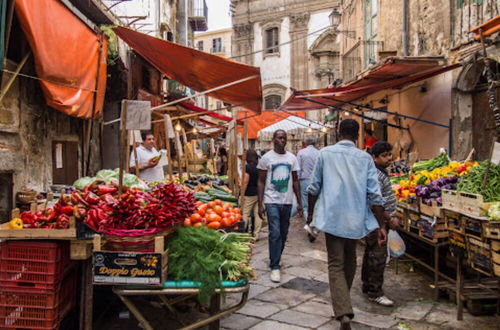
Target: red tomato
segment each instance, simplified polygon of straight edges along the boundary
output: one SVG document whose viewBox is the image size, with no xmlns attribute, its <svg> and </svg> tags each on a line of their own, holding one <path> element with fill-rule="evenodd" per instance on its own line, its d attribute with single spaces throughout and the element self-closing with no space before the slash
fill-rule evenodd
<svg viewBox="0 0 500 330">
<path fill-rule="evenodd" d="M 192 222 L 193 223 L 197 223 L 201 221 L 202 217 L 201 215 L 197 213 L 193 213 L 190 218 Z"/>
<path fill-rule="evenodd" d="M 195 227 L 199 227 L 203 225 L 201 222 L 197 222 L 199 223 L 196 223 L 192 226 Z"/>
<path fill-rule="evenodd" d="M 225 203 L 223 206 L 224 209 L 227 210 L 231 210 L 233 209 L 233 205 L 229 203 Z"/>
<path fill-rule="evenodd" d="M 219 215 L 222 215 L 223 211 L 223 209 L 220 205 L 216 205 L 214 208 L 214 212 Z"/>
<path fill-rule="evenodd" d="M 238 208 L 234 208 L 233 212 L 237 214 L 241 214 L 241 210 Z"/>
<path fill-rule="evenodd" d="M 230 227 L 232 224 L 229 218 L 227 217 L 223 217 L 221 221 L 221 226 L 225 228 Z"/>
<path fill-rule="evenodd" d="M 211 222 L 206 226 L 209 228 L 214 229 L 216 230 L 220 228 L 221 226 L 220 222 L 216 221 L 212 222 Z"/>
<path fill-rule="evenodd" d="M 186 218 L 184 221 L 183 225 L 186 227 L 188 227 L 192 225 L 191 219 L 190 218 Z"/>
<path fill-rule="evenodd" d="M 228 218 L 231 224 L 231 225 L 235 223 L 236 221 L 235 217 L 232 215 Z"/>
<path fill-rule="evenodd" d="M 226 211 L 222 212 L 221 216 L 222 218 L 226 218 L 230 216 L 230 213 L 228 212 L 224 212 Z"/>
<path fill-rule="evenodd" d="M 212 208 L 217 204 L 213 201 L 212 201 L 207 204 L 209 208 Z"/>
<path fill-rule="evenodd" d="M 222 201 L 218 199 L 215 199 L 214 202 L 216 205 L 222 206 Z"/>
</svg>

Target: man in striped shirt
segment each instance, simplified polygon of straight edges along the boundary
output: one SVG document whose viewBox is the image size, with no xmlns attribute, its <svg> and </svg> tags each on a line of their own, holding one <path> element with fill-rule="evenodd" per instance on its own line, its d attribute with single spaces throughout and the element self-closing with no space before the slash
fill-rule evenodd
<svg viewBox="0 0 500 330">
<path fill-rule="evenodd" d="M 383 277 L 387 255 L 387 243 L 379 245 L 377 241 L 377 232 L 373 231 L 365 237 L 366 244 L 362 267 L 362 272 L 363 292 L 368 295 L 369 300 L 384 306 L 393 306 L 394 302 L 385 296 L 382 288 L 383 282 Z M 384 200 L 384 217 L 387 224 L 391 229 L 397 229 L 399 225 L 398 219 L 394 217 L 396 211 L 397 201 L 392 189 L 388 174 L 386 168 L 392 163 L 392 147 L 389 143 L 382 141 L 378 141 L 371 147 L 371 153 L 377 168 L 378 175 L 382 196 Z"/>
</svg>

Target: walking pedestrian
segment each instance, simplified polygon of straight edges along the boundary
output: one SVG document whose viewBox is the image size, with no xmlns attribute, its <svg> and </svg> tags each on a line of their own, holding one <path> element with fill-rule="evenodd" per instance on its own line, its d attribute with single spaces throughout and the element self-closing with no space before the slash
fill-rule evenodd
<svg viewBox="0 0 500 330">
<path fill-rule="evenodd" d="M 295 194 L 298 204 L 297 208 L 299 216 L 302 216 L 302 203 L 300 197 L 300 192 L 298 176 L 299 167 L 296 157 L 291 153 L 286 151 L 287 135 L 284 130 L 276 130 L 273 135 L 273 141 L 274 149 L 266 153 L 260 160 L 257 167 L 259 171 L 258 187 L 259 215 L 263 219 L 264 211 L 264 203 L 269 227 L 269 244 L 270 266 L 271 270 L 270 277 L 271 281 L 276 282 L 280 282 L 281 278 L 280 273 L 280 259 L 285 246 L 288 232 L 293 200 Z"/>
<path fill-rule="evenodd" d="M 387 255 L 387 243 L 379 245 L 377 241 L 377 234 L 375 231 L 368 234 L 365 238 L 366 243 L 362 267 L 362 280 L 363 284 L 362 289 L 363 293 L 367 294 L 369 300 L 381 305 L 390 307 L 394 305 L 394 302 L 385 296 L 382 288 Z M 377 171 L 380 186 L 382 195 L 385 201 L 384 206 L 384 218 L 387 225 L 392 229 L 396 230 L 399 226 L 399 221 L 394 216 L 396 212 L 397 201 L 392 189 L 388 174 L 386 168 L 392 163 L 392 146 L 388 143 L 384 141 L 378 141 L 372 146 L 371 151 Z"/>
<path fill-rule="evenodd" d="M 254 218 L 254 223 L 252 227 L 253 235 L 258 241 L 263 220 L 260 216 L 258 210 L 258 201 L 257 190 L 258 178 L 259 176 L 257 167 L 258 161 L 258 156 L 256 151 L 252 149 L 247 151 L 246 158 L 247 163 L 245 173 L 243 177 L 242 190 L 244 194 L 242 203 L 243 207 L 243 220 L 245 223 L 245 228 L 248 228 L 251 221 L 252 214 Z"/>
<path fill-rule="evenodd" d="M 299 174 L 301 197 L 303 209 L 303 215 L 305 219 L 307 219 L 308 209 L 308 196 L 307 189 L 309 185 L 311 173 L 312 173 L 314 166 L 319 156 L 319 150 L 315 147 L 316 143 L 316 138 L 313 136 L 306 136 L 305 143 L 306 147 L 300 150 L 297 155 L 297 158 L 300 169 Z M 308 234 L 309 241 L 314 242 L 315 238 L 312 234 Z"/>
<path fill-rule="evenodd" d="M 365 237 L 368 233 L 378 229 L 377 236 L 379 244 L 385 242 L 387 238 L 383 215 L 383 210 L 384 201 L 381 195 L 376 168 L 369 154 L 356 148 L 355 142 L 359 135 L 359 125 L 354 119 L 346 119 L 341 122 L 339 128 L 340 140 L 337 144 L 322 149 L 314 169 L 308 189 L 309 211 L 307 222 L 321 231 L 325 232 L 331 297 L 336 319 L 340 321 L 341 329 L 351 329 L 350 323 L 354 315 L 350 295 L 350 291 L 356 270 L 356 246 L 357 240 Z"/>
</svg>

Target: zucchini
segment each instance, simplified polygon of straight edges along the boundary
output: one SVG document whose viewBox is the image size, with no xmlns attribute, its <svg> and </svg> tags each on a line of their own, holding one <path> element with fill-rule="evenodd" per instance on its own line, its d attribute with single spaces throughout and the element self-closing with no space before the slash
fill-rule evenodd
<svg viewBox="0 0 500 330">
<path fill-rule="evenodd" d="M 216 184 L 212 184 L 213 187 L 217 190 L 227 193 L 227 192 L 224 188 L 219 185 Z"/>
<path fill-rule="evenodd" d="M 224 191 L 223 191 L 216 189 L 207 189 L 206 192 L 211 195 L 217 194 L 222 195 L 232 196 L 230 194 Z"/>
<path fill-rule="evenodd" d="M 235 196 L 224 193 L 213 193 L 213 192 L 209 194 L 211 195 L 217 199 L 219 199 L 223 201 L 233 202 L 237 202 L 238 200 Z"/>
</svg>

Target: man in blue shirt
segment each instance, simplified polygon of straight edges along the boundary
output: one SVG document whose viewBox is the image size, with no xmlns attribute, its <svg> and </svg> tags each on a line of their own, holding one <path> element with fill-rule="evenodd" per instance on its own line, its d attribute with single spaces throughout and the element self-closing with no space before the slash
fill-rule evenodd
<svg viewBox="0 0 500 330">
<path fill-rule="evenodd" d="M 342 140 L 335 145 L 323 148 L 313 171 L 308 189 L 309 211 L 307 222 L 321 231 L 325 232 L 326 245 L 328 258 L 329 278 L 333 309 L 336 317 L 341 323 L 341 329 L 351 329 L 350 324 L 351 320 L 354 316 L 349 292 L 353 281 L 356 269 L 356 242 L 371 232 L 378 229 L 378 243 L 383 244 L 387 239 L 387 235 L 384 222 L 384 201 L 381 194 L 376 167 L 370 155 L 362 150 L 357 149 L 355 143 L 359 136 L 359 125 L 355 120 L 347 119 L 340 122 L 339 133 Z"/>
<path fill-rule="evenodd" d="M 316 142 L 316 138 L 313 136 L 307 136 L 305 140 L 306 147 L 300 150 L 297 154 L 297 158 L 300 169 L 299 174 L 301 197 L 303 209 L 303 215 L 305 219 L 307 219 L 308 201 L 308 196 L 307 189 L 309 185 L 311 173 L 312 173 L 314 166 L 319 156 L 319 150 L 315 146 Z M 315 237 L 309 234 L 308 234 L 310 242 L 314 242 Z"/>
</svg>

